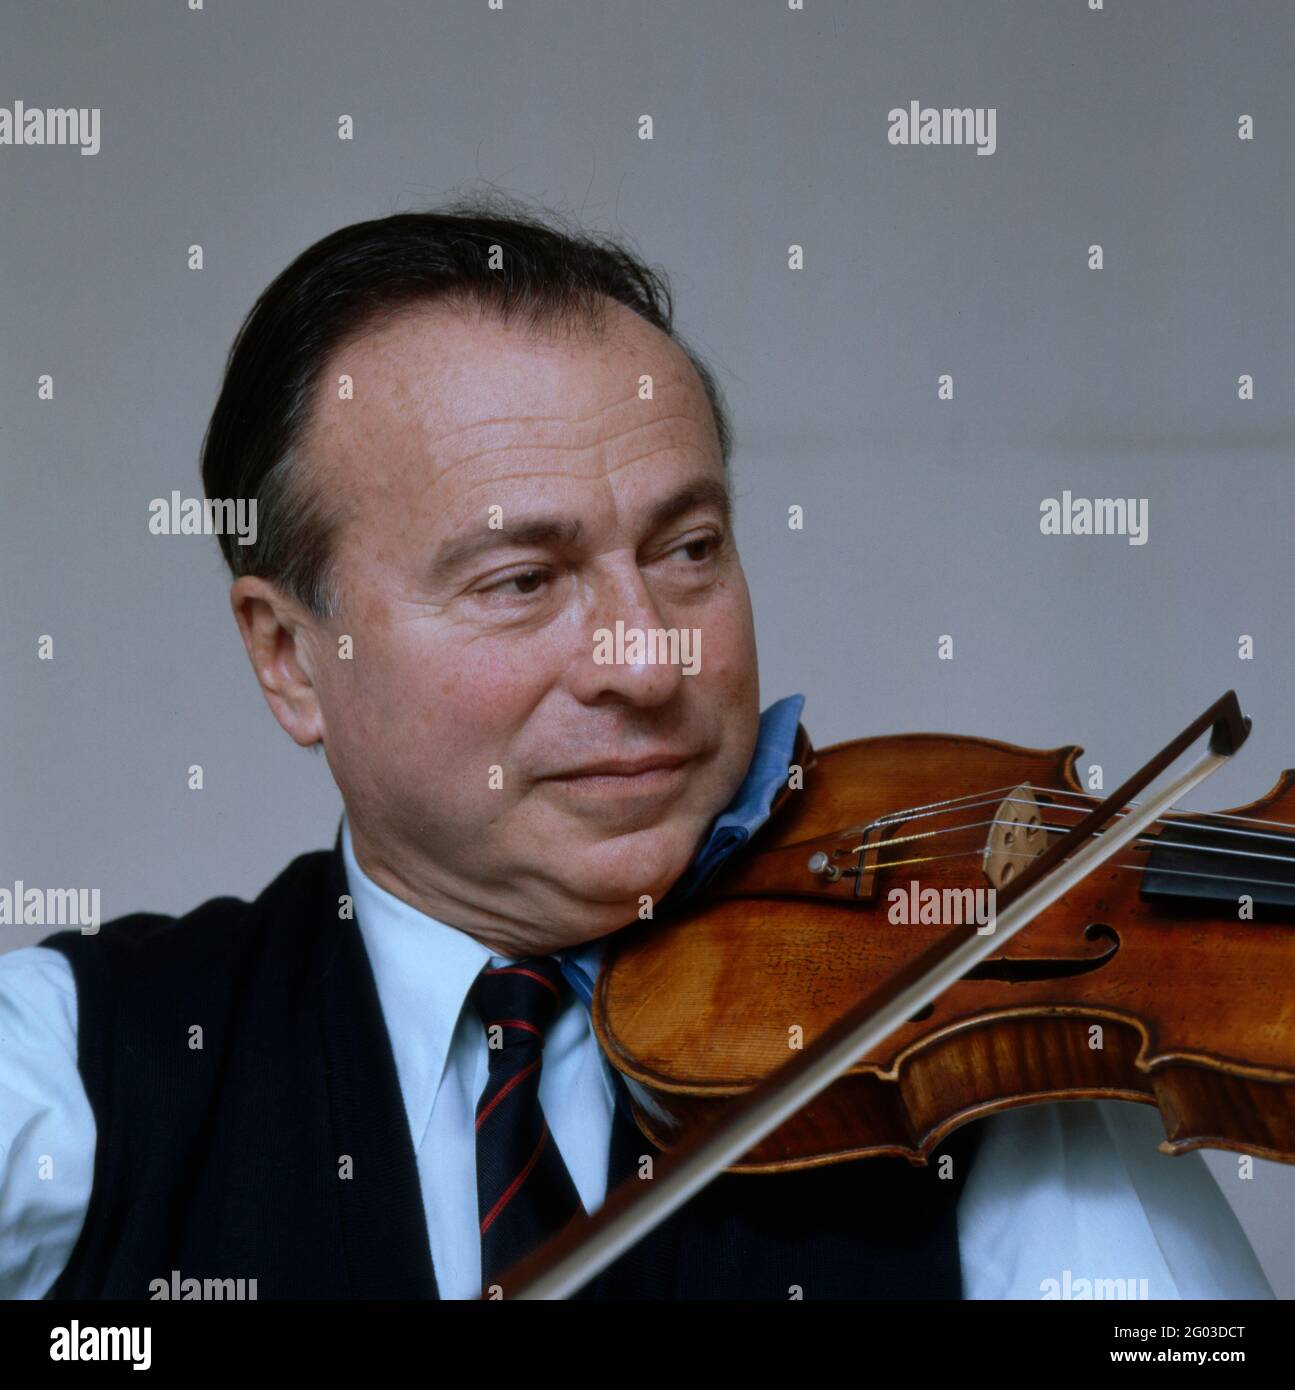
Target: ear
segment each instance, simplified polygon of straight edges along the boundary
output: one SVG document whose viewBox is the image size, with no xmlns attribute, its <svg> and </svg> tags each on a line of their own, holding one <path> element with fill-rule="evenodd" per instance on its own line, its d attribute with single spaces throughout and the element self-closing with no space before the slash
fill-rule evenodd
<svg viewBox="0 0 1295 1390">
<path fill-rule="evenodd" d="M 314 677 L 315 666 L 312 640 L 318 620 L 276 585 L 258 576 L 242 576 L 231 585 L 230 602 L 249 658 L 270 709 L 283 729 L 303 748 L 323 742 L 326 728 Z"/>
</svg>

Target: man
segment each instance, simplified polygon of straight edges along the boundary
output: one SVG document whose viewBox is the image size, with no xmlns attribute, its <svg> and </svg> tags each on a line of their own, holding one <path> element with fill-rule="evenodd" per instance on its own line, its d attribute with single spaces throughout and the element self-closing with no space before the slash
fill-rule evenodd
<svg viewBox="0 0 1295 1390">
<path fill-rule="evenodd" d="M 586 1009 L 601 947 L 651 904 L 688 892 L 758 827 L 785 786 L 801 701 L 782 701 L 759 718 L 755 628 L 729 515 L 728 426 L 713 378 L 673 333 L 668 289 L 625 250 L 494 209 L 455 209 L 346 227 L 308 250 L 261 296 L 234 345 L 203 453 L 207 496 L 258 501 L 256 544 L 222 536 L 238 629 L 273 716 L 301 747 L 322 746 L 346 807 L 336 849 L 296 860 L 252 905 L 219 898 L 179 921 L 142 915 L 0 958 L 0 1004 L 11 1045 L 2 1064 L 4 1201 L 0 1286 L 12 1296 L 150 1297 L 176 1279 L 256 1279 L 260 1297 L 474 1297 L 521 1257 L 653 1153 L 630 1121 L 626 1088 L 597 1051 Z M 1256 1261 L 1199 1158 L 1157 1159 L 1149 1118 L 1087 1106 L 991 1122 L 949 1140 L 953 1175 L 882 1159 L 772 1178 L 724 1175 L 585 1290 L 590 1297 L 1036 1297 L 1052 1273 L 1149 1278 L 1153 1296 L 1269 1295 Z M 674 633 L 699 659 L 603 661 L 599 633 Z M 54 1155 L 53 1182 L 39 1180 L 37 1154 Z"/>
</svg>

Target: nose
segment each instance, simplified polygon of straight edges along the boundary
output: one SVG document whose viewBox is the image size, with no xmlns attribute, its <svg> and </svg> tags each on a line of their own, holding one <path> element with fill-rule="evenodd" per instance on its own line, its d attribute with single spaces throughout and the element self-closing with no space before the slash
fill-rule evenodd
<svg viewBox="0 0 1295 1390">
<path fill-rule="evenodd" d="M 587 704 L 621 703 L 642 706 L 664 705 L 677 696 L 684 678 L 682 634 L 668 627 L 636 563 L 631 557 L 623 564 L 609 564 L 593 582 L 582 644 L 573 657 L 570 669 L 572 689 L 578 699 Z"/>
</svg>

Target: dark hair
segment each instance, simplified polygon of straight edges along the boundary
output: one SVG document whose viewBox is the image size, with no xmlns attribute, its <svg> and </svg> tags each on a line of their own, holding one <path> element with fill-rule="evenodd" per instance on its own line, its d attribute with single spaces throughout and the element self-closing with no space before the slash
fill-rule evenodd
<svg viewBox="0 0 1295 1390">
<path fill-rule="evenodd" d="M 425 302 L 475 303 L 505 321 L 524 313 L 532 328 L 564 324 L 603 331 L 607 298 L 627 306 L 676 342 L 699 375 L 712 410 L 725 469 L 731 454 L 731 430 L 720 391 L 711 373 L 673 330 L 673 300 L 667 280 L 616 241 L 569 229 L 551 210 L 540 216 L 502 194 L 465 199 L 440 211 L 403 213 L 342 227 L 305 250 L 265 289 L 240 327 L 227 359 L 223 382 L 203 443 L 201 470 L 207 498 L 257 499 L 257 541 L 245 546 L 226 530 L 219 538 L 230 572 L 271 578 L 319 617 L 335 613 L 340 599 L 329 573 L 333 537 L 338 517 L 299 466 L 299 447 L 306 431 L 316 385 L 331 354 L 380 317 Z"/>
</svg>

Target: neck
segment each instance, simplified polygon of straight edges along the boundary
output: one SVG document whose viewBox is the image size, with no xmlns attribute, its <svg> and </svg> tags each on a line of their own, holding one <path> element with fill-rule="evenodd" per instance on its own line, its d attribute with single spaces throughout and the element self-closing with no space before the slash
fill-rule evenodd
<svg viewBox="0 0 1295 1390">
<path fill-rule="evenodd" d="M 1249 898 L 1255 918 L 1288 914 L 1295 905 L 1295 837 L 1288 828 L 1247 820 L 1232 820 L 1217 816 L 1202 816 L 1190 821 L 1170 820 L 1161 828 L 1143 871 L 1140 889 L 1142 896 L 1237 910 L 1241 899 Z"/>
</svg>

